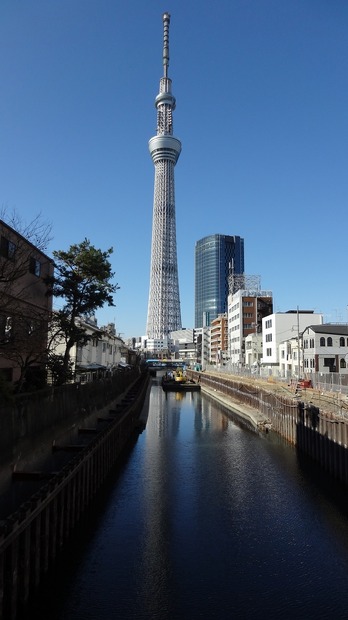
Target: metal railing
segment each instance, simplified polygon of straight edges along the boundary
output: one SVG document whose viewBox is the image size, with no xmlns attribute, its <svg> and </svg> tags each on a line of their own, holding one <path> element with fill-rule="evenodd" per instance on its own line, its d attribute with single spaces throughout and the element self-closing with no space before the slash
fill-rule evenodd
<svg viewBox="0 0 348 620">
<path fill-rule="evenodd" d="M 298 377 L 289 373 L 285 373 L 279 370 L 260 367 L 250 368 L 234 364 L 211 365 L 206 367 L 206 371 L 220 372 L 229 375 L 234 375 L 244 377 L 251 377 L 265 379 L 272 377 L 272 380 L 282 382 L 293 383 L 298 381 Z M 326 392 L 338 392 L 348 397 L 348 374 L 344 374 L 335 372 L 324 373 L 318 372 L 305 373 L 303 379 L 311 379 L 313 388 Z"/>
</svg>

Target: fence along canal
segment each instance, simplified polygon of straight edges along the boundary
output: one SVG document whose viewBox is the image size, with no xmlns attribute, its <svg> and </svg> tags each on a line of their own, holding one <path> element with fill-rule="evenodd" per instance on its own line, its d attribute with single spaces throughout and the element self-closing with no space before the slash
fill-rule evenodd
<svg viewBox="0 0 348 620">
<path fill-rule="evenodd" d="M 142 423 L 139 417 L 148 392 L 149 378 L 147 373 L 143 373 L 127 392 L 114 409 L 109 410 L 108 414 L 98 418 L 93 428 L 81 428 L 75 444 L 54 444 L 52 449 L 71 452 L 73 456 L 59 472 L 50 476 L 47 482 L 12 514 L 0 522 L 0 619 L 15 620 L 20 612 L 25 608 L 31 594 L 36 591 L 43 577 L 52 565 L 63 545 L 67 544 L 72 531 L 100 488 L 134 431 L 142 429 Z M 40 472 L 21 471 L 16 474 L 28 479 L 43 474 Z"/>
<path fill-rule="evenodd" d="M 0 523 L 0 619 L 15 620 L 21 610 L 25 608 L 31 593 L 37 589 L 43 577 L 52 565 L 62 546 L 68 543 L 69 536 L 105 479 L 131 435 L 139 424 L 139 416 L 148 388 L 148 374 L 144 373 L 133 386 L 117 407 L 99 418 L 95 427 L 80 429 L 79 442 L 72 444 L 54 443 L 54 450 L 70 451 L 73 455 L 67 464 L 13 513 Z M 347 451 L 348 431 L 346 421 L 341 417 L 326 415 L 313 405 L 296 399 L 281 396 L 269 389 L 230 378 L 203 373 L 200 378 L 202 388 L 208 390 L 211 396 L 218 398 L 220 394 L 230 400 L 230 408 L 246 407 L 258 412 L 262 421 L 259 427 L 266 430 L 270 428 L 315 460 L 328 472 L 347 485 L 348 479 L 348 464 Z M 16 476 L 30 476 L 30 472 L 17 472 Z"/>
<path fill-rule="evenodd" d="M 314 460 L 328 473 L 344 484 L 348 485 L 348 423 L 342 412 L 341 408 L 337 407 L 335 413 L 315 405 L 308 400 L 301 400 L 301 392 L 295 397 L 283 396 L 265 383 L 265 387 L 261 387 L 257 382 L 245 383 L 242 379 L 230 378 L 225 375 L 214 375 L 204 372 L 200 377 L 202 388 L 208 390 L 211 396 L 217 398 L 221 395 L 230 399 L 230 408 L 235 403 L 238 412 L 238 405 L 258 411 L 260 415 L 259 427 L 267 431 L 271 429 L 292 444 L 299 450 Z"/>
</svg>

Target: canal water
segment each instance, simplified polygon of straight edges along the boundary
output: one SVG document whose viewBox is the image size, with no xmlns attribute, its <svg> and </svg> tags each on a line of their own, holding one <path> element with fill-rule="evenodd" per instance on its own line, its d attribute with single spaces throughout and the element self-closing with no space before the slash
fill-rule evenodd
<svg viewBox="0 0 348 620">
<path fill-rule="evenodd" d="M 164 393 L 155 379 L 151 390 L 147 425 L 98 498 L 98 505 L 76 532 L 72 547 L 65 553 L 31 614 L 35 619 L 66 620 L 182 620 L 199 618 L 208 619 L 317 619 L 348 618 L 348 523 L 345 493 L 309 463 L 301 462 L 296 450 L 272 435 L 259 434 L 241 425 L 217 404 L 199 393 L 184 394 Z"/>
</svg>

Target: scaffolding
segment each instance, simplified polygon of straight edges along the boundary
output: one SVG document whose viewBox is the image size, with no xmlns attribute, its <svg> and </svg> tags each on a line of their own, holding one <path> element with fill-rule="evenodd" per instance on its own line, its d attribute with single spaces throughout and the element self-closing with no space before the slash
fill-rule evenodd
<svg viewBox="0 0 348 620">
<path fill-rule="evenodd" d="M 232 269 L 228 277 L 228 286 L 229 294 L 233 294 L 241 290 L 245 290 L 252 291 L 254 295 L 260 293 L 261 285 L 261 275 L 250 275 L 234 273 Z"/>
</svg>

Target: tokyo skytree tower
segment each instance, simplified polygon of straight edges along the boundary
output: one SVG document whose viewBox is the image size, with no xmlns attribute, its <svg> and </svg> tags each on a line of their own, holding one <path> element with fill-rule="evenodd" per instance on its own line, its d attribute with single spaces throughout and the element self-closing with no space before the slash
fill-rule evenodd
<svg viewBox="0 0 348 620">
<path fill-rule="evenodd" d="M 147 322 L 147 338 L 161 340 L 167 337 L 170 332 L 181 329 L 181 318 L 177 258 L 174 177 L 174 168 L 181 151 L 181 142 L 173 136 L 173 128 L 172 113 L 175 108 L 175 99 L 171 92 L 171 81 L 168 77 L 169 55 L 169 31 L 170 17 L 169 13 L 163 13 L 164 34 L 163 47 L 163 76 L 160 80 L 160 89 L 154 103 L 157 109 L 157 134 L 149 140 L 149 148 L 155 169 L 151 257 L 150 282 Z"/>
</svg>

